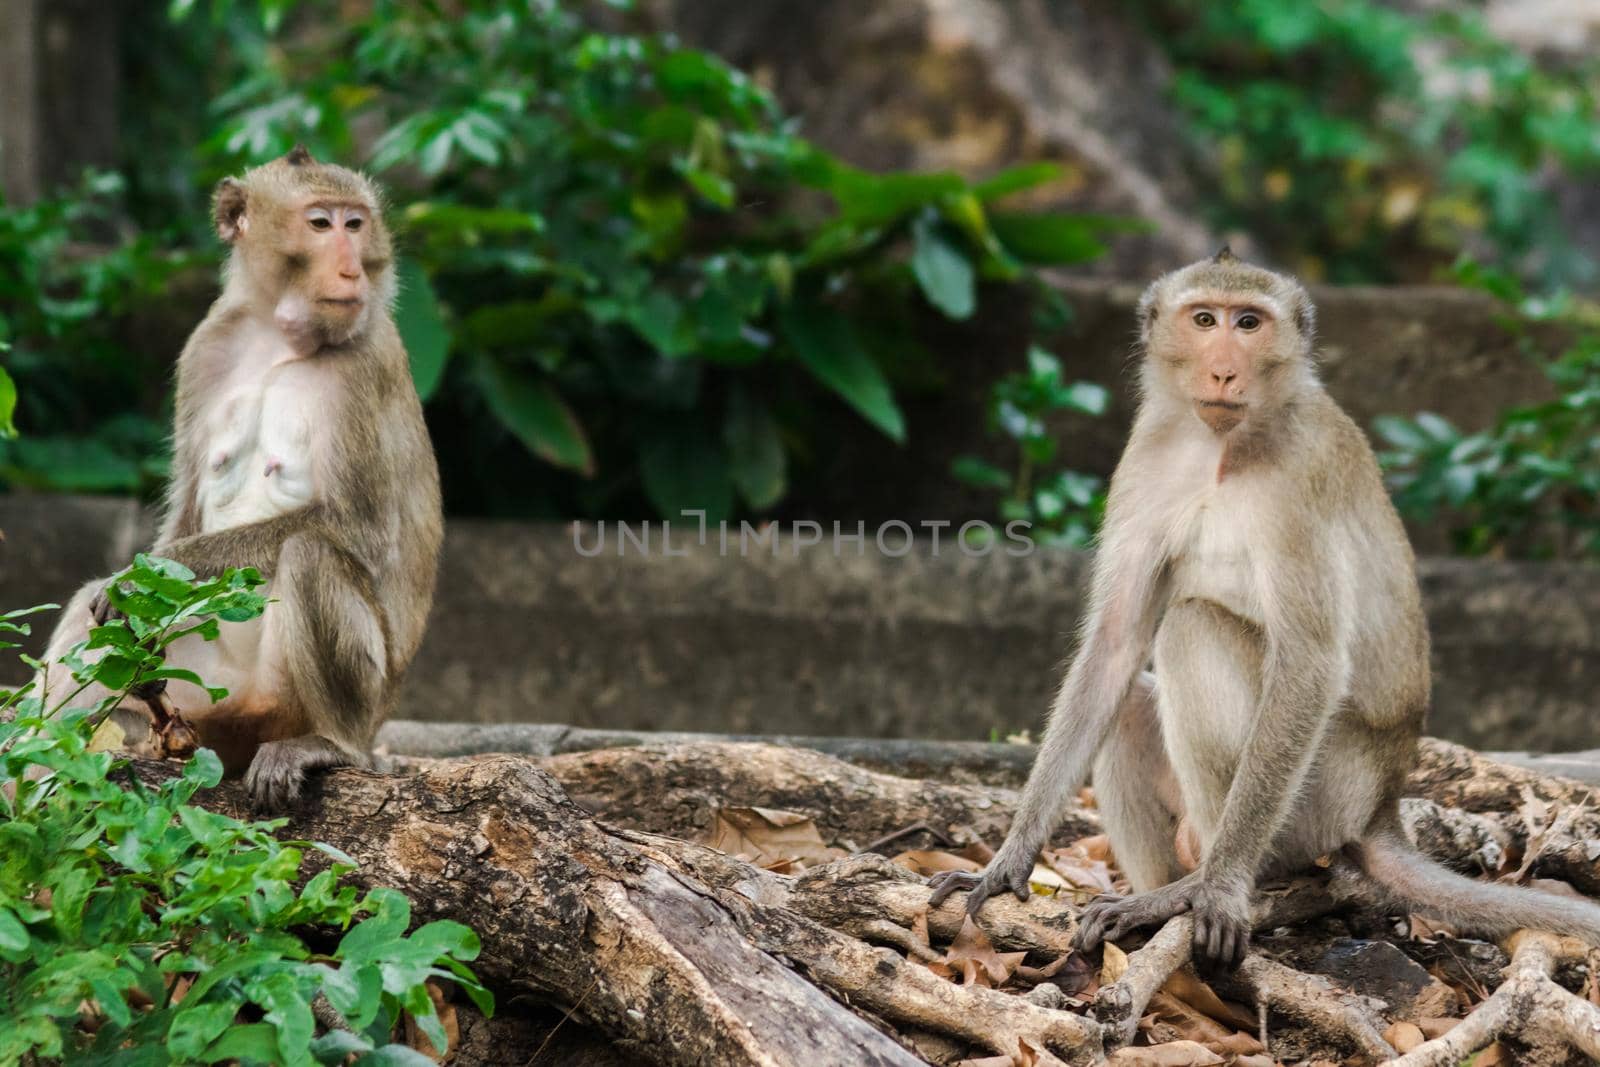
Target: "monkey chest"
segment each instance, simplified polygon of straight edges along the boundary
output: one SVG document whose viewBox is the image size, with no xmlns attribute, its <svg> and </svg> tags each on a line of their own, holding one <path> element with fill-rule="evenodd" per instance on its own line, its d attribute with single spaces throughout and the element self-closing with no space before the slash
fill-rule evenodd
<svg viewBox="0 0 1600 1067">
<path fill-rule="evenodd" d="M 1208 601 L 1246 620 L 1259 624 L 1262 620 L 1262 597 L 1259 576 L 1257 536 L 1250 519 L 1252 511 L 1248 500 L 1220 493 L 1199 498 L 1181 515 L 1176 532 L 1172 564 L 1173 598 Z"/>
<path fill-rule="evenodd" d="M 209 415 L 199 504 L 204 529 L 215 530 L 271 518 L 309 503 L 316 494 L 316 445 L 320 411 L 315 380 L 292 363 L 235 383 Z"/>
</svg>

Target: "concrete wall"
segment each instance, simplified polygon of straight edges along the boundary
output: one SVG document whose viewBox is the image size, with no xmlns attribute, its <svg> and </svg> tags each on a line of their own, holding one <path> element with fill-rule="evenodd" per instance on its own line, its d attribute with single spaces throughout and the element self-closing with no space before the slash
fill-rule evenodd
<svg viewBox="0 0 1600 1067">
<path fill-rule="evenodd" d="M 788 542 L 741 557 L 736 538 L 724 557 L 715 543 L 667 558 L 655 527 L 651 555 L 618 554 L 614 527 L 607 527 L 606 554 L 585 559 L 567 527 L 461 521 L 451 524 L 432 624 L 399 715 L 424 720 L 563 722 L 598 728 L 976 739 L 1038 725 L 1050 699 L 1081 603 L 1085 559 L 1069 552 L 971 558 L 945 544 L 936 558 L 926 542 L 905 558 L 885 558 L 868 542 L 861 557 L 852 543 L 837 557 L 829 544 L 795 553 Z M 1426 559 L 1420 569 L 1433 632 L 1436 681 L 1431 732 L 1479 747 L 1565 751 L 1600 745 L 1595 694 L 1600 680 L 1600 568 Z M 64 599 L 88 573 L 106 573 L 144 539 L 147 522 L 124 502 L 0 496 L 0 605 Z M 598 531 L 587 526 L 582 544 L 593 549 Z M 674 550 L 686 547 L 682 530 L 674 531 Z"/>
</svg>

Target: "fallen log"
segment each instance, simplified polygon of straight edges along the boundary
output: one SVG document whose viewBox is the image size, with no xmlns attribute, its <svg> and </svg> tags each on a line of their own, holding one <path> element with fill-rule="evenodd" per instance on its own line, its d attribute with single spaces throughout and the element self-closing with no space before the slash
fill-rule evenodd
<svg viewBox="0 0 1600 1067">
<path fill-rule="evenodd" d="M 880 856 L 917 844 L 998 844 L 1016 799 L 1012 790 L 887 776 L 803 749 L 751 744 L 693 743 L 581 752 L 540 760 L 503 756 L 405 761 L 410 773 L 386 776 L 343 769 L 318 779 L 284 833 L 329 842 L 356 858 L 358 883 L 396 887 L 411 896 L 418 922 L 450 917 L 478 929 L 485 947 L 476 968 L 501 999 L 502 1019 L 465 1025 L 459 1063 L 494 1062 L 492 1050 L 535 1047 L 534 1062 L 560 1062 L 571 1039 L 589 1049 L 568 1062 L 602 1061 L 600 1047 L 621 1061 L 672 1064 L 906 1064 L 987 1056 L 1032 1063 L 1090 1063 L 1141 1035 L 1145 1007 L 1188 957 L 1182 925 L 1155 934 L 1119 977 L 1077 1004 L 1042 986 L 1043 997 L 954 982 L 923 965 L 963 933 L 959 899 L 929 913 L 924 880 Z M 1256 928 L 1271 935 L 1225 988 L 1258 1005 L 1299 1048 L 1367 1063 L 1387 1053 L 1380 1029 L 1396 1020 L 1390 1006 L 1299 968 L 1331 941 L 1356 936 L 1406 942 L 1405 926 L 1327 876 L 1264 895 Z M 1415 836 L 1433 853 L 1466 869 L 1497 866 L 1495 857 L 1565 863 L 1575 884 L 1600 875 L 1584 848 L 1586 787 L 1493 763 L 1456 747 L 1430 743 L 1407 814 Z M 1577 1029 L 1593 1020 L 1552 978 L 1555 960 L 1576 958 L 1529 948 L 1513 964 L 1514 990 L 1498 1000 L 1487 987 L 1489 1016 L 1427 1053 L 1428 1061 L 1492 1039 L 1588 1049 Z M 856 854 L 791 875 L 776 873 L 700 844 L 720 809 L 743 805 L 792 811 L 811 817 L 824 841 Z M 997 951 L 1024 954 L 1034 975 L 1067 952 L 1078 909 L 1064 897 L 991 900 L 980 924 Z M 1510 1001 L 1569 1021 L 1554 1035 L 1505 1021 Z M 201 798 L 218 811 L 246 815 L 242 791 L 228 783 Z M 1096 832 L 1093 811 L 1074 811 L 1066 821 L 1065 840 Z M 166 764 L 141 764 L 143 776 L 171 773 Z"/>
</svg>

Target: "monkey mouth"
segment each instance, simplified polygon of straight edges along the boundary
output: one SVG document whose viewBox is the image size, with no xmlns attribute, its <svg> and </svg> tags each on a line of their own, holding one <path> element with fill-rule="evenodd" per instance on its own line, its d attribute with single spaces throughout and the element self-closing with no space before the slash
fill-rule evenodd
<svg viewBox="0 0 1600 1067">
<path fill-rule="evenodd" d="M 1238 402 L 1219 400 L 1201 400 L 1198 405 L 1203 408 L 1219 409 L 1232 412 L 1244 410 L 1247 405 L 1242 402 Z"/>
<path fill-rule="evenodd" d="M 356 308 L 361 306 L 363 302 L 358 296 L 353 298 L 319 298 L 318 303 L 326 305 L 331 305 L 350 308 Z"/>
</svg>

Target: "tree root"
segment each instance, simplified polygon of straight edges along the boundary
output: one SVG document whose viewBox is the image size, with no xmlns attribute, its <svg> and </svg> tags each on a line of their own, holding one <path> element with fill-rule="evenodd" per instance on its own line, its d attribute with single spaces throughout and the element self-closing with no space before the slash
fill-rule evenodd
<svg viewBox="0 0 1600 1067">
<path fill-rule="evenodd" d="M 412 896 L 418 921 L 446 917 L 472 924 L 484 941 L 476 967 L 511 1014 L 532 1004 L 556 1005 L 554 1029 L 602 1042 L 627 1063 L 796 1065 L 949 1063 L 978 1050 L 1039 1064 L 1092 1063 L 1132 1040 L 1157 991 L 1190 957 L 1191 921 L 1179 916 L 1129 955 L 1125 973 L 1101 988 L 1086 1017 L 1064 986 L 1039 985 L 1029 996 L 953 983 L 921 965 L 938 954 L 920 931 L 940 945 L 956 939 L 966 914 L 959 899 L 930 912 L 925 881 L 871 851 L 783 875 L 689 840 L 716 824 L 720 807 L 778 807 L 810 816 L 828 845 L 891 842 L 916 848 L 911 838 L 998 841 L 1016 798 L 1010 790 L 914 781 L 863 770 L 812 752 L 747 744 L 662 745 L 558 757 L 541 765 L 506 757 L 417 762 L 417 774 L 392 778 L 345 769 L 316 777 L 285 833 L 329 842 L 358 860 L 357 883 L 397 887 Z M 1557 964 L 1581 954 L 1573 944 L 1528 933 L 1515 940 L 1507 981 L 1472 1016 L 1396 1061 L 1405 1065 L 1451 1063 L 1500 1038 L 1564 1055 L 1569 1047 L 1600 1057 L 1600 1010 L 1565 992 L 1550 978 Z M 1472 802 L 1481 820 L 1414 804 L 1414 823 L 1435 854 L 1468 868 L 1487 865 L 1497 845 L 1520 850 L 1534 833 L 1516 831 L 1522 808 L 1502 804 L 1510 794 L 1558 806 L 1581 799 L 1573 786 L 1516 772 L 1514 790 L 1493 780 L 1499 768 L 1469 753 L 1434 744 L 1419 774 L 1435 798 Z M 1392 1056 L 1369 1000 L 1285 965 L 1302 951 L 1273 938 L 1275 960 L 1253 952 L 1231 984 L 1215 979 L 1218 991 L 1304 1022 L 1294 1033 L 1318 1055 Z M 1386 937 L 1388 912 L 1338 863 L 1333 870 L 1262 894 L 1254 927 L 1277 930 L 1341 910 L 1345 915 L 1284 937 L 1307 942 L 1315 960 L 1323 938 Z M 989 900 L 980 924 L 997 951 L 1035 954 L 1009 985 L 1040 981 L 1038 968 L 1068 951 L 1079 911 L 1065 896 Z M 1593 865 L 1580 824 L 1553 824 L 1530 857 Z M 197 799 L 218 811 L 247 815 L 244 793 L 231 782 Z M 1094 813 L 1077 812 L 1062 836 L 1096 832 Z M 169 776 L 171 765 L 139 763 L 141 777 Z"/>
<path fill-rule="evenodd" d="M 1441 1036 L 1420 1045 L 1391 1062 L 1390 1067 L 1454 1067 L 1500 1038 L 1517 1039 L 1531 1047 L 1532 1053 L 1527 1062 L 1561 1062 L 1568 1048 L 1600 1061 L 1600 1008 L 1561 988 L 1552 977 L 1559 962 L 1585 959 L 1591 950 L 1580 941 L 1525 929 L 1511 936 L 1504 945 L 1513 957 L 1502 985 L 1461 1022 Z"/>
</svg>

